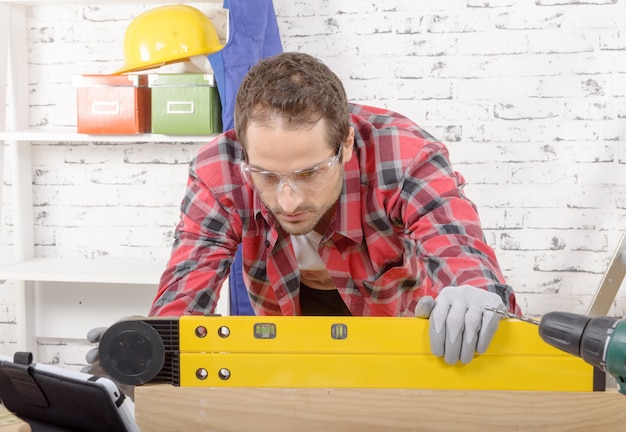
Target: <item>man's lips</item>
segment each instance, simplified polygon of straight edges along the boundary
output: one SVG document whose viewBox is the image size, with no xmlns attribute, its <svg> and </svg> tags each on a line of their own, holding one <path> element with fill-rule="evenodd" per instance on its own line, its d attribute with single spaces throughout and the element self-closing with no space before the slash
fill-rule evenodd
<svg viewBox="0 0 626 432">
<path fill-rule="evenodd" d="M 301 213 L 288 214 L 282 213 L 278 216 L 285 221 L 291 223 L 297 223 L 307 218 L 308 212 L 299 212 Z"/>
</svg>

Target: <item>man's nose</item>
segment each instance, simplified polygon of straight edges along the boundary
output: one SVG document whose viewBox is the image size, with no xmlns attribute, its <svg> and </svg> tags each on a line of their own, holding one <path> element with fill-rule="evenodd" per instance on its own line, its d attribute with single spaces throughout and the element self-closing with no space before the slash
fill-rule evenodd
<svg viewBox="0 0 626 432">
<path fill-rule="evenodd" d="M 288 214 L 294 212 L 302 202 L 303 200 L 302 196 L 295 190 L 291 184 L 288 179 L 284 179 L 279 185 L 277 189 L 277 200 L 283 211 Z"/>
</svg>

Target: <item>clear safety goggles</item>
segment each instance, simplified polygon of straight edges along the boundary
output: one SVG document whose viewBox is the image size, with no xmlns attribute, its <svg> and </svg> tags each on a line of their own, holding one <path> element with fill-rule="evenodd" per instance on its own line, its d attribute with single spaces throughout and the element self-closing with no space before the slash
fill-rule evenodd
<svg viewBox="0 0 626 432">
<path fill-rule="evenodd" d="M 340 145 L 336 154 L 324 161 L 312 167 L 293 171 L 285 174 L 255 168 L 242 161 L 240 165 L 241 171 L 246 180 L 260 195 L 269 196 L 275 196 L 284 186 L 289 185 L 292 190 L 298 193 L 314 193 L 324 188 L 331 182 L 334 177 L 337 165 L 341 158 L 342 145 Z"/>
</svg>

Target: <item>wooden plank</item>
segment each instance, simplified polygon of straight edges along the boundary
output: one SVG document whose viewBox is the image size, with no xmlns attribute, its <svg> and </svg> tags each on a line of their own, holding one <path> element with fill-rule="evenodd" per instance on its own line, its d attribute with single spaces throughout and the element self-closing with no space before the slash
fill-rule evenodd
<svg viewBox="0 0 626 432">
<path fill-rule="evenodd" d="M 30 432 L 31 430 L 30 426 L 5 408 L 4 405 L 0 404 L 0 432 Z"/>
<path fill-rule="evenodd" d="M 613 432 L 624 431 L 626 426 L 626 397 L 614 391 L 588 393 L 482 391 L 365 389 L 342 389 L 324 388 L 316 389 L 218 388 L 176 387 L 162 384 L 140 386 L 135 389 L 136 421 L 143 432 L 169 432 L 173 430 L 197 431 L 206 430 L 225 432 L 247 431 L 264 432 L 300 432 L 339 431 L 346 432 L 443 431 L 448 432 L 463 431 L 500 432 L 506 430 L 589 432 L 594 431 Z"/>
</svg>

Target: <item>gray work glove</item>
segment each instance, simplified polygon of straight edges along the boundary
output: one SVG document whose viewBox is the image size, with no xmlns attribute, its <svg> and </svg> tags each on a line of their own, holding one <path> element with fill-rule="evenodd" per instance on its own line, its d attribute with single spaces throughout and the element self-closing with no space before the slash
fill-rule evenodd
<svg viewBox="0 0 626 432">
<path fill-rule="evenodd" d="M 423 297 L 418 302 L 415 312 L 416 317 L 429 318 L 429 330 L 431 350 L 433 354 L 439 357 L 443 356 L 446 363 L 451 365 L 456 364 L 459 360 L 464 364 L 468 363 L 474 358 L 474 353 L 483 354 L 487 349 L 497 329 L 502 315 L 483 309 L 487 306 L 506 310 L 501 297 L 493 292 L 467 285 L 445 287 L 438 295 L 436 300 L 429 296 Z"/>
<path fill-rule="evenodd" d="M 105 376 L 110 379 L 112 379 L 101 366 L 99 355 L 98 346 L 95 346 L 88 351 L 85 356 L 86 361 L 88 364 L 81 369 L 81 372 L 97 376 Z M 98 344 L 108 327 L 96 327 L 87 332 L 87 342 Z M 127 396 L 134 400 L 134 386 L 120 383 L 113 380 L 126 396 Z"/>
</svg>

